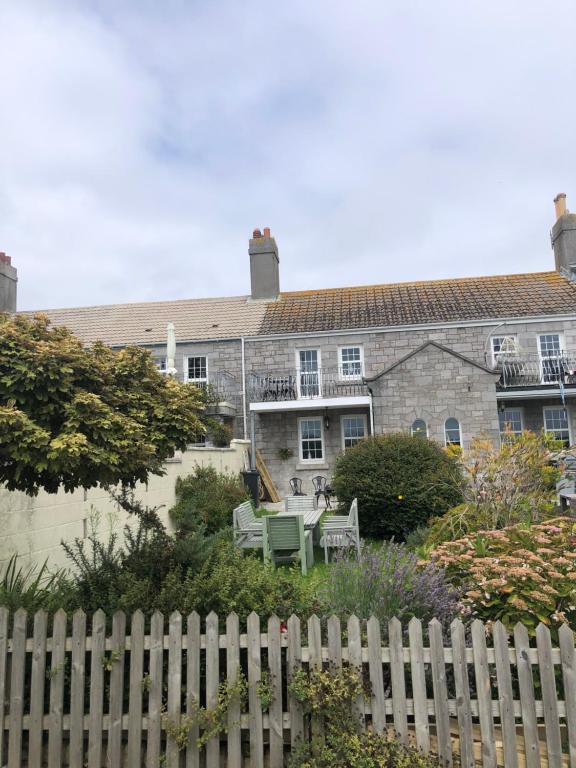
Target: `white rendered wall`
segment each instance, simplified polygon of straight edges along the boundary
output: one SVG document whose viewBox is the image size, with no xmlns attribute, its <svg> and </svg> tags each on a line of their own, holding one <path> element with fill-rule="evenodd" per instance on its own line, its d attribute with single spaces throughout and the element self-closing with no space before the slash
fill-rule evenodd
<svg viewBox="0 0 576 768">
<path fill-rule="evenodd" d="M 22 563 L 33 562 L 42 563 L 48 558 L 49 567 L 70 565 L 60 542 L 84 537 L 95 523 L 99 538 L 105 538 L 111 529 L 121 533 L 130 516 L 118 509 L 106 491 L 100 488 L 66 493 L 62 490 L 52 495 L 41 490 L 35 498 L 20 492 L 12 492 L 0 487 L 0 567 L 15 551 L 20 555 Z M 212 465 L 220 472 L 239 472 L 247 466 L 246 454 L 250 442 L 233 439 L 230 448 L 190 448 L 167 463 L 165 476 L 151 476 L 147 485 L 138 484 L 135 489 L 135 497 L 149 506 L 163 507 L 158 511 L 162 519 L 169 526 L 168 511 L 175 501 L 175 484 L 177 478 L 189 475 L 196 466 Z"/>
</svg>

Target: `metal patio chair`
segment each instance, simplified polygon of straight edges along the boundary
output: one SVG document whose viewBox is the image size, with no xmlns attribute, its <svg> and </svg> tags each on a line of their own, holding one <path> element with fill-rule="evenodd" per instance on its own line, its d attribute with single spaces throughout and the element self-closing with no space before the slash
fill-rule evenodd
<svg viewBox="0 0 576 768">
<path fill-rule="evenodd" d="M 325 500 L 325 504 L 327 509 L 331 508 L 330 498 L 332 493 L 332 490 L 328 483 L 327 478 L 323 476 L 316 476 L 312 478 L 312 482 L 314 489 L 314 494 L 317 505 L 320 496 L 323 496 Z"/>
<path fill-rule="evenodd" d="M 293 496 L 302 496 L 306 495 L 302 492 L 302 480 L 297 477 L 292 477 L 289 481 Z"/>
</svg>

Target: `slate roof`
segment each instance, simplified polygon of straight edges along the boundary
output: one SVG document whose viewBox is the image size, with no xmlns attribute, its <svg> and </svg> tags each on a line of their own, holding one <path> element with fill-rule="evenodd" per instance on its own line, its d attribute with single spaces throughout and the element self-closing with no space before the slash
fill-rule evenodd
<svg viewBox="0 0 576 768">
<path fill-rule="evenodd" d="M 174 322 L 177 342 L 214 339 L 237 338 L 241 335 L 257 335 L 265 310 L 265 303 L 248 301 L 248 296 L 227 298 L 196 299 L 96 306 L 43 311 L 54 325 L 65 325 L 84 343 L 89 344 L 99 340 L 111 346 L 121 346 L 129 344 L 166 344 L 167 322 Z"/>
<path fill-rule="evenodd" d="M 282 293 L 277 301 L 252 303 L 247 296 L 124 304 L 49 310 L 45 311 L 54 325 L 65 325 L 86 344 L 99 340 L 112 346 L 131 344 L 165 344 L 167 322 L 174 322 L 178 342 L 233 338 L 248 336 L 399 326 L 576 313 L 576 285 L 556 271 L 537 273 L 363 286 Z"/>
<path fill-rule="evenodd" d="M 576 313 L 576 285 L 555 271 L 537 273 L 390 284 L 282 293 L 279 301 L 268 304 L 260 332 L 264 334 L 307 332 L 438 323 L 475 320 Z"/>
</svg>

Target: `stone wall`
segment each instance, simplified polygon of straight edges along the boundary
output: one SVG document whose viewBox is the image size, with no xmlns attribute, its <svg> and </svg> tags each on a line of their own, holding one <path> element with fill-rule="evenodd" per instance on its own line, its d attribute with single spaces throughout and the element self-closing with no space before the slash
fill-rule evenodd
<svg viewBox="0 0 576 768">
<path fill-rule="evenodd" d="M 426 422 L 430 438 L 444 444 L 444 427 L 446 419 L 453 417 L 459 420 L 463 446 L 467 447 L 474 436 L 482 432 L 488 435 L 496 442 L 499 435 L 499 428 L 495 384 L 496 376 L 434 345 L 428 345 L 387 373 L 372 382 L 375 432 L 409 431 L 414 420 L 422 419 Z"/>
<path fill-rule="evenodd" d="M 92 525 L 97 524 L 97 534 L 105 540 L 111 530 L 120 531 L 129 520 L 129 516 L 119 510 L 106 491 L 101 488 L 94 488 L 87 491 L 80 489 L 72 493 L 66 493 L 62 490 L 53 495 L 42 491 L 34 497 L 0 488 L 0 562 L 5 561 L 16 551 L 24 562 L 42 563 L 48 557 L 50 566 L 69 565 L 60 542 L 86 537 Z M 168 511 L 175 501 L 175 478 L 190 474 L 196 466 L 212 465 L 220 472 L 238 472 L 245 469 L 247 445 L 244 441 L 233 441 L 229 449 L 192 448 L 179 455 L 165 465 L 166 473 L 162 476 L 150 476 L 148 484 L 138 484 L 135 489 L 135 496 L 149 506 L 160 506 L 160 516 L 169 527 Z"/>
</svg>

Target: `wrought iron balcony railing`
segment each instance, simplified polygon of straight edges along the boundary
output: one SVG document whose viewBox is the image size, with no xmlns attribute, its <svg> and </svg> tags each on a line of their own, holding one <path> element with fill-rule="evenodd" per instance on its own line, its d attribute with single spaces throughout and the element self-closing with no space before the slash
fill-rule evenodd
<svg viewBox="0 0 576 768">
<path fill-rule="evenodd" d="M 545 357 L 521 355 L 508 355 L 497 360 L 496 367 L 502 372 L 498 387 L 505 388 L 535 386 L 543 386 L 576 385 L 576 353 L 563 353 L 556 356 Z"/>
<path fill-rule="evenodd" d="M 282 401 L 366 395 L 368 391 L 360 375 L 351 375 L 342 369 L 336 368 L 331 369 L 322 368 L 308 371 L 294 369 L 287 371 L 253 372 L 248 373 L 248 395 L 251 402 Z"/>
</svg>

